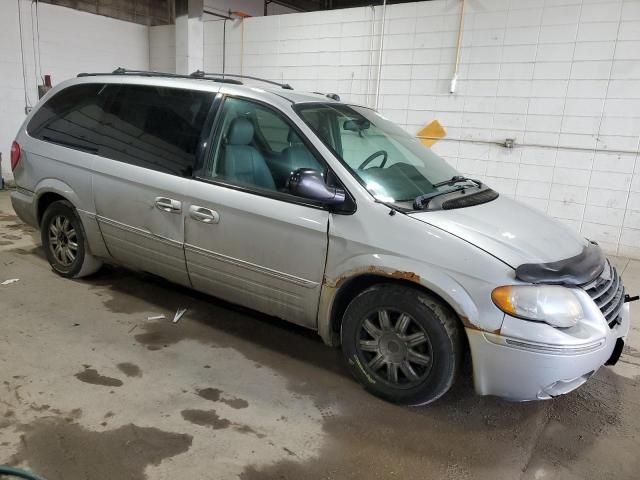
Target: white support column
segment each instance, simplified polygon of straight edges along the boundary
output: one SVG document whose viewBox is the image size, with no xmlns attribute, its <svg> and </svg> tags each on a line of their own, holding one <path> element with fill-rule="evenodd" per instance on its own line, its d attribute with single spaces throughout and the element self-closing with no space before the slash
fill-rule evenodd
<svg viewBox="0 0 640 480">
<path fill-rule="evenodd" d="M 203 0 L 175 0 L 176 4 L 175 39 L 176 57 L 176 73 L 181 74 L 189 74 L 197 70 L 203 70 L 204 47 L 203 43 L 204 39 L 203 12 Z"/>
</svg>

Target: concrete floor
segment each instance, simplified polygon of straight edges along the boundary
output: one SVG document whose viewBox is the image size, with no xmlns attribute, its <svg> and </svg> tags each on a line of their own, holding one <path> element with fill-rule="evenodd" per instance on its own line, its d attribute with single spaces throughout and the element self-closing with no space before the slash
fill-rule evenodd
<svg viewBox="0 0 640 480">
<path fill-rule="evenodd" d="M 640 332 L 635 322 L 623 357 L 615 368 L 603 368 L 582 389 L 552 401 L 517 404 L 473 394 L 468 370 L 448 395 L 430 407 L 409 409 L 387 404 L 365 393 L 349 376 L 341 364 L 339 351 L 326 347 L 310 332 L 125 269 L 109 267 L 88 280 L 65 280 L 52 273 L 37 244 L 37 234 L 14 217 L 5 191 L 0 194 L 0 281 L 19 277 L 19 282 L 0 287 L 2 326 L 0 333 L 0 461 L 29 468 L 50 480 L 241 479 L 623 479 L 638 478 L 640 459 Z M 640 261 L 615 260 L 630 292 L 640 293 Z M 175 326 L 169 320 L 180 306 L 189 310 Z M 164 313 L 166 320 L 147 320 Z"/>
</svg>

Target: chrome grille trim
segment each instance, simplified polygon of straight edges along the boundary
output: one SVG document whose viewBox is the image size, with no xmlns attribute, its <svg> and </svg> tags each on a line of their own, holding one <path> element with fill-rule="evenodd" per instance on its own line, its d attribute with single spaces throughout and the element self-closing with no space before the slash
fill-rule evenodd
<svg viewBox="0 0 640 480">
<path fill-rule="evenodd" d="M 613 328 L 621 322 L 622 311 L 624 303 L 624 288 L 621 278 L 608 260 L 602 273 L 596 280 L 581 286 L 589 295 L 594 301 L 602 313 L 610 327 Z"/>
<path fill-rule="evenodd" d="M 602 294 L 596 299 L 594 299 L 599 308 L 603 308 L 603 305 L 607 305 L 616 295 L 618 291 L 620 280 L 619 276 L 616 274 L 613 280 L 608 284 L 607 291 Z"/>
</svg>

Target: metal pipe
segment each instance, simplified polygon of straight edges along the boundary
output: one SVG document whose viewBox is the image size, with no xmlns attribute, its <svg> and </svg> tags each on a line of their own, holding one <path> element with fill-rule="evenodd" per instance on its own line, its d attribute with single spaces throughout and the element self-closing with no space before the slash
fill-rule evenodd
<svg viewBox="0 0 640 480">
<path fill-rule="evenodd" d="M 380 43 L 378 64 L 377 81 L 376 94 L 374 108 L 376 110 L 378 109 L 379 99 L 381 80 L 382 56 L 384 45 L 385 24 L 386 18 L 386 9 L 387 1 L 383 0 L 383 7 L 381 27 L 381 34 Z"/>
<path fill-rule="evenodd" d="M 370 107 L 370 94 L 371 71 L 373 64 L 373 59 L 374 47 L 373 45 L 375 33 L 375 8 L 372 4 L 370 6 L 372 14 L 370 38 L 368 74 L 366 88 L 366 105 Z"/>
<path fill-rule="evenodd" d="M 453 141 L 467 143 L 495 145 L 501 146 L 505 148 L 528 147 L 550 149 L 555 149 L 579 151 L 585 151 L 597 153 L 631 154 L 635 155 L 639 152 L 632 150 L 616 150 L 597 148 L 577 147 L 560 145 L 554 146 L 552 145 L 536 144 L 514 143 L 512 147 L 506 147 L 504 142 L 486 140 L 445 137 L 421 136 L 416 135 L 416 138 L 429 140 L 446 141 Z"/>
<path fill-rule="evenodd" d="M 23 81 L 24 97 L 25 106 L 24 107 L 25 114 L 28 114 L 31 108 L 31 104 L 28 93 L 27 80 L 26 65 L 24 59 L 24 51 L 23 38 L 22 23 L 21 0 L 17 0 L 18 8 L 19 31 L 20 37 L 20 49 L 22 64 Z"/>
<path fill-rule="evenodd" d="M 215 16 L 219 18 L 229 20 L 233 20 L 233 18 L 231 16 L 219 14 L 209 10 L 205 9 L 203 9 L 203 13 L 210 15 Z"/>
<path fill-rule="evenodd" d="M 458 76 L 461 46 L 464 24 L 465 0 L 461 0 L 461 8 L 459 28 L 457 41 L 455 65 L 453 77 L 450 84 L 450 94 L 455 92 Z"/>
<path fill-rule="evenodd" d="M 223 19 L 223 42 L 222 69 L 222 75 L 224 79 L 226 61 L 226 23 L 227 19 Z"/>
<path fill-rule="evenodd" d="M 241 61 L 240 68 L 240 72 L 241 76 L 243 74 L 244 56 L 244 23 L 245 17 L 241 17 L 240 19 L 241 23 L 241 42 L 240 63 Z"/>
</svg>

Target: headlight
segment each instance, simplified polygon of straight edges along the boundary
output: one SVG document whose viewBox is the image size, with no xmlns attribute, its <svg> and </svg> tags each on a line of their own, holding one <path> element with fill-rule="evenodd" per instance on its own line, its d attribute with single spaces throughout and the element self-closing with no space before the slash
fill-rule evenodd
<svg viewBox="0 0 640 480">
<path fill-rule="evenodd" d="M 541 286 L 523 285 L 502 286 L 493 290 L 491 296 L 494 303 L 504 312 L 512 316 L 533 321 L 545 322 L 556 327 L 570 327 L 575 325 L 585 316 L 580 301 L 571 289 L 562 286 L 546 285 Z"/>
</svg>

